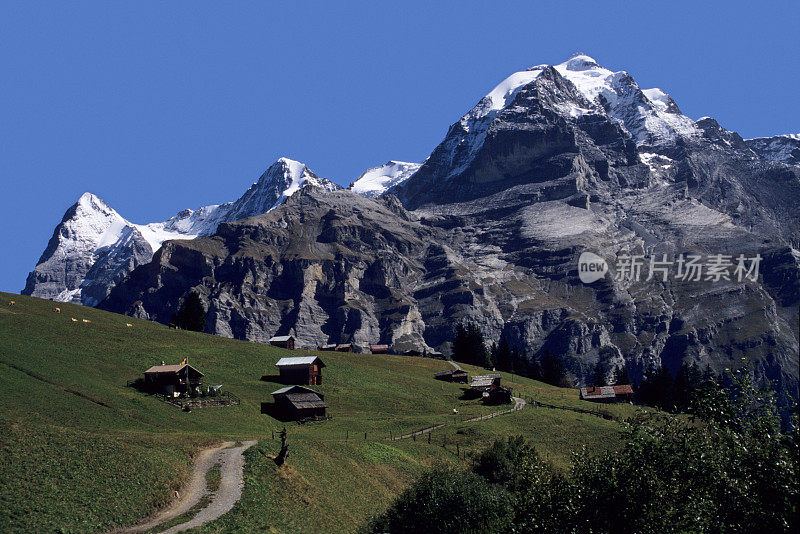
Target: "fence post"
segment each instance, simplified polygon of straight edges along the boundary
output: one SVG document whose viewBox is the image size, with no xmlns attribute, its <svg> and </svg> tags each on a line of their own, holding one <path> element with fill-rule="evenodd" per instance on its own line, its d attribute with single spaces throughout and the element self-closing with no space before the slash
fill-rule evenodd
<svg viewBox="0 0 800 534">
<path fill-rule="evenodd" d="M 344 440 L 348 441 L 349 437 L 349 430 L 346 430 L 346 439 Z"/>
<path fill-rule="evenodd" d="M 431 432 L 428 432 L 428 444 L 432 443 L 431 442 Z"/>
<path fill-rule="evenodd" d="M 364 437 L 365 442 L 367 439 L 367 433 L 365 432 Z"/>
<path fill-rule="evenodd" d="M 274 433 L 274 428 L 272 431 L 272 440 L 276 439 L 275 438 Z"/>
<path fill-rule="evenodd" d="M 412 433 L 412 439 L 415 443 L 416 439 L 416 433 Z"/>
<path fill-rule="evenodd" d="M 457 444 L 457 456 L 460 457 L 460 447 L 458 443 Z"/>
</svg>

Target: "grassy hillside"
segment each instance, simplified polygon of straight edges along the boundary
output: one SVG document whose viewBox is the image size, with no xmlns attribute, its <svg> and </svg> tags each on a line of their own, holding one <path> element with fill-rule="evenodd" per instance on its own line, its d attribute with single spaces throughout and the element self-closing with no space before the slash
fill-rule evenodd
<svg viewBox="0 0 800 534">
<path fill-rule="evenodd" d="M 481 449 L 499 436 L 523 433 L 556 465 L 567 466 L 571 452 L 585 446 L 592 451 L 619 446 L 619 424 L 614 420 L 572 410 L 599 410 L 598 406 L 578 400 L 577 393 L 504 373 L 504 383 L 513 386 L 516 395 L 558 407 L 526 407 L 523 411 L 475 423 L 461 423 L 460 419 L 497 411 L 476 401 L 461 401 L 462 386 L 433 380 L 433 372 L 448 368 L 447 362 L 402 356 L 324 353 L 323 387 L 332 420 L 304 425 L 287 424 L 290 448 L 288 467 L 278 470 L 269 458 L 279 449 L 271 434 L 285 425 L 260 413 L 260 402 L 271 400 L 269 393 L 282 385 L 274 382 L 275 362 L 289 351 L 191 332 L 170 330 L 161 325 L 73 305 L 59 303 L 62 313 L 54 313 L 51 301 L 0 293 L 0 390 L 4 394 L 0 424 L 0 531 L 56 530 L 90 532 L 131 524 L 170 499 L 188 468 L 193 449 L 223 439 L 258 439 L 261 443 L 249 451 L 243 500 L 228 515 L 200 530 L 211 532 L 247 528 L 279 531 L 351 531 L 378 512 L 421 471 L 435 462 L 465 462 L 464 453 Z M 189 413 L 125 386 L 150 366 L 162 362 L 177 363 L 185 357 L 206 375 L 205 384 L 220 384 L 243 400 L 240 406 L 197 409 Z M 450 423 L 427 439 L 390 441 L 386 438 L 443 422 Z M 605 406 L 605 417 L 619 418 L 632 412 L 632 406 Z"/>
</svg>

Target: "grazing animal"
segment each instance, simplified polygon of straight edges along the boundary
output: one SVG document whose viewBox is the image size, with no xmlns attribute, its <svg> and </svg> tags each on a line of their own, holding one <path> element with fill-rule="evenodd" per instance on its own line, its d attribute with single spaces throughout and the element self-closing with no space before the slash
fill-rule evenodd
<svg viewBox="0 0 800 534">
<path fill-rule="evenodd" d="M 61 313 L 61 309 L 58 307 L 56 307 L 52 310 L 56 313 Z"/>
<path fill-rule="evenodd" d="M 174 323 L 170 323 L 169 326 L 170 329 L 177 329 L 177 325 Z"/>
<path fill-rule="evenodd" d="M 126 323 L 126 327 L 131 327 L 134 326 L 130 323 Z"/>
<path fill-rule="evenodd" d="M 71 321 L 74 322 L 78 322 L 77 319 L 73 318 L 71 318 Z"/>
<path fill-rule="evenodd" d="M 82 319 L 82 322 L 85 323 L 91 323 L 91 321 L 86 319 Z"/>
<path fill-rule="evenodd" d="M 10 302 L 9 300 L 9 306 L 13 306 L 15 305 L 15 301 L 11 300 Z"/>
</svg>

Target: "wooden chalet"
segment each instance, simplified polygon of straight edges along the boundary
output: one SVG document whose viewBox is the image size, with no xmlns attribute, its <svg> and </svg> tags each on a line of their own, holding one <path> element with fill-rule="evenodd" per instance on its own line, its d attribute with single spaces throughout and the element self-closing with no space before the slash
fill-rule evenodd
<svg viewBox="0 0 800 534">
<path fill-rule="evenodd" d="M 164 394 L 170 396 L 188 395 L 198 392 L 202 382 L 203 373 L 186 363 L 174 365 L 166 365 L 162 363 L 161 365 L 152 366 L 144 372 L 144 376 L 145 388 L 150 391 Z"/>
<path fill-rule="evenodd" d="M 441 380 L 449 382 L 467 383 L 468 379 L 468 374 L 466 371 L 453 369 L 434 373 L 434 379 Z"/>
<path fill-rule="evenodd" d="M 595 386 L 580 388 L 580 395 L 581 399 L 590 401 L 610 403 L 615 402 L 629 402 L 633 396 L 633 388 L 629 385 L 617 385 L 613 386 Z"/>
<path fill-rule="evenodd" d="M 324 401 L 324 395 L 306 387 L 294 385 L 280 389 L 271 393 L 275 401 L 276 414 L 281 418 L 289 420 L 318 420 L 326 417 L 326 410 L 328 406 Z"/>
<path fill-rule="evenodd" d="M 384 344 L 373 344 L 369 345 L 370 352 L 373 354 L 388 354 L 389 350 L 389 346 Z"/>
<path fill-rule="evenodd" d="M 290 335 L 284 336 L 275 336 L 269 339 L 269 344 L 274 346 L 291 350 L 295 350 L 295 340 L 294 336 Z"/>
<path fill-rule="evenodd" d="M 281 358 L 276 364 L 279 371 L 281 382 L 285 384 L 295 384 L 318 385 L 322 385 L 322 380 L 321 369 L 326 366 L 318 356 L 304 356 L 302 357 L 291 357 Z"/>
<path fill-rule="evenodd" d="M 335 351 L 337 346 L 337 344 L 333 343 L 335 344 L 328 344 L 318 345 L 317 350 L 320 351 Z"/>
<path fill-rule="evenodd" d="M 470 388 L 477 391 L 484 392 L 489 391 L 489 390 L 500 386 L 501 375 L 497 374 L 493 374 L 489 375 L 481 375 L 473 376 L 470 384 Z"/>
<path fill-rule="evenodd" d="M 353 351 L 353 344 L 351 343 L 347 343 L 345 344 L 338 344 L 335 349 L 338 352 L 345 352 L 352 353 Z"/>
</svg>

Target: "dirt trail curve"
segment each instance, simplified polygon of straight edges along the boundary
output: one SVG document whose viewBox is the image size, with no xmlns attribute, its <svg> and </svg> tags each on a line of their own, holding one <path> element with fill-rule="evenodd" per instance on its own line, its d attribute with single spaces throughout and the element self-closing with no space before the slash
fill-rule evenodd
<svg viewBox="0 0 800 534">
<path fill-rule="evenodd" d="M 204 495 L 210 494 L 211 502 L 189 521 L 172 527 L 161 534 L 181 532 L 204 524 L 220 517 L 232 509 L 241 496 L 243 484 L 244 451 L 258 442 L 245 440 L 240 447 L 234 447 L 234 442 L 225 442 L 218 446 L 200 451 L 195 461 L 191 479 L 176 501 L 147 521 L 133 527 L 116 531 L 119 534 L 132 534 L 147 531 L 184 514 L 200 502 Z M 213 466 L 220 464 L 221 477 L 219 489 L 214 492 L 207 491 L 206 474 Z"/>
<path fill-rule="evenodd" d="M 516 397 L 511 397 L 514 402 L 514 406 L 510 409 L 497 412 L 464 420 L 461 422 L 474 422 L 489 419 L 497 416 L 522 410 L 527 403 L 524 399 Z M 396 436 L 390 439 L 392 440 L 398 440 L 405 439 L 426 434 L 450 424 L 451 423 L 442 423 L 413 432 L 400 436 Z M 457 370 L 462 370 L 459 364 L 451 360 L 445 360 Z"/>
</svg>

